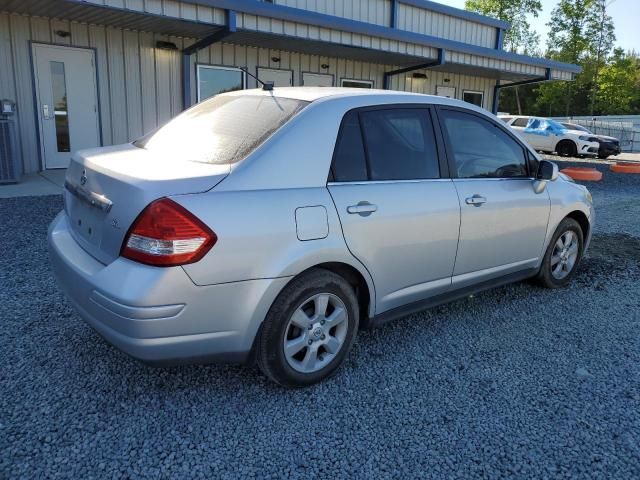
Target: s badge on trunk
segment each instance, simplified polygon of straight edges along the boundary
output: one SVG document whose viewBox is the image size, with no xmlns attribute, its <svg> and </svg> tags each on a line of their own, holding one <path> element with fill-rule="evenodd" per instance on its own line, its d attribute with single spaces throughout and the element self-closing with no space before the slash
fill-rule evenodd
<svg viewBox="0 0 640 480">
<path fill-rule="evenodd" d="M 86 170 L 83 169 L 80 179 L 80 184 L 84 186 L 86 184 L 87 180 Z"/>
</svg>

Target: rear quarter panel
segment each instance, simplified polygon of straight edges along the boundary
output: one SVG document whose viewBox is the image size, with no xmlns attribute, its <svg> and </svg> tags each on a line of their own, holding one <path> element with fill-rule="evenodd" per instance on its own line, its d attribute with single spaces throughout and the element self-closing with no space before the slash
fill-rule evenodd
<svg viewBox="0 0 640 480">
<path fill-rule="evenodd" d="M 218 241 L 204 258 L 196 263 L 183 266 L 186 272 L 196 285 L 208 285 L 257 279 L 292 277 L 313 266 L 327 262 L 341 262 L 353 266 L 362 274 L 369 285 L 370 292 L 374 293 L 373 284 L 367 271 L 347 249 L 335 207 L 326 187 L 267 190 L 224 191 L 193 195 L 181 195 L 173 198 L 207 224 L 218 235 Z M 296 228 L 296 209 L 308 206 L 322 206 L 326 209 L 328 230 L 326 237 L 313 240 L 299 240 Z"/>
</svg>

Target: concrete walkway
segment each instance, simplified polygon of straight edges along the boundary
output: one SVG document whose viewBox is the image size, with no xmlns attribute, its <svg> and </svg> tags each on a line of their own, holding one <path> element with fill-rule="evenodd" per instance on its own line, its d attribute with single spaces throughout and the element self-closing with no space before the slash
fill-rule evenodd
<svg viewBox="0 0 640 480">
<path fill-rule="evenodd" d="M 8 184 L 0 185 L 0 198 L 6 198 L 28 196 L 60 195 L 64 184 L 65 169 L 56 169 L 30 174 L 23 176 L 20 182 L 15 184 Z"/>
</svg>

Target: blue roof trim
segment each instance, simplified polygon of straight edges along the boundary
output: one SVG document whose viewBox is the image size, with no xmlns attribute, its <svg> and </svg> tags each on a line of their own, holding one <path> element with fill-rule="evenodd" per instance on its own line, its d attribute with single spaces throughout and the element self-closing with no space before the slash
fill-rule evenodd
<svg viewBox="0 0 640 480">
<path fill-rule="evenodd" d="M 511 25 L 507 22 L 470 11 L 460 9 L 428 0 L 399 0 L 400 3 L 417 7 L 466 20 L 491 26 L 507 30 Z"/>
<path fill-rule="evenodd" d="M 232 10 L 260 16 L 311 25 L 329 29 L 333 29 L 410 43 L 435 48 L 439 48 L 502 60 L 518 62 L 548 68 L 554 68 L 576 73 L 581 72 L 581 68 L 575 65 L 522 55 L 486 47 L 481 47 L 460 42 L 388 27 L 300 9 L 253 0 L 181 0 L 187 3 Z"/>
</svg>

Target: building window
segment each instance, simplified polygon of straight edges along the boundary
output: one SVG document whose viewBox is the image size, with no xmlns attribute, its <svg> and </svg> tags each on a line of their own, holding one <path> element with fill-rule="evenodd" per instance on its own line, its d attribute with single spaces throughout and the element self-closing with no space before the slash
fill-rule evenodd
<svg viewBox="0 0 640 480">
<path fill-rule="evenodd" d="M 206 65 L 197 65 L 197 96 L 198 102 L 221 93 L 237 90 L 244 89 L 246 84 L 245 73 L 238 68 Z"/>
<path fill-rule="evenodd" d="M 341 87 L 356 88 L 367 88 L 369 89 L 373 88 L 374 82 L 371 80 L 364 80 L 348 79 L 342 78 L 340 83 Z"/>
<path fill-rule="evenodd" d="M 480 91 L 463 91 L 463 101 L 476 105 L 476 106 L 483 107 L 484 93 Z"/>
</svg>

